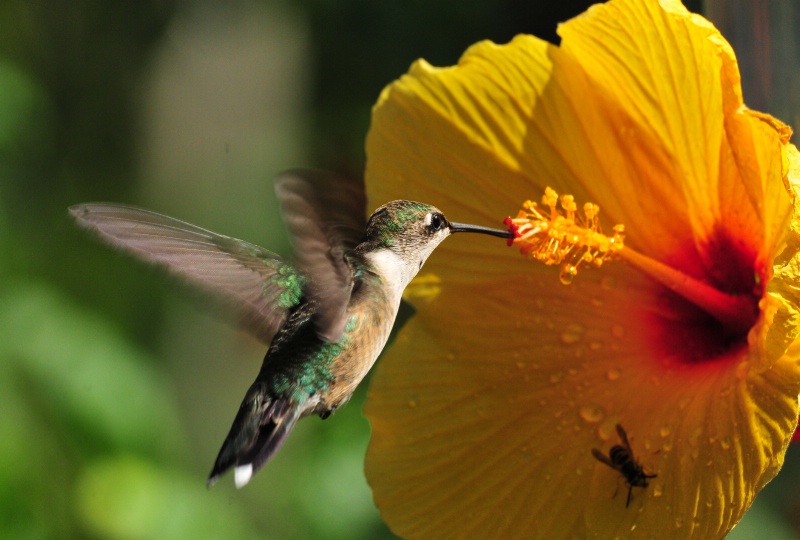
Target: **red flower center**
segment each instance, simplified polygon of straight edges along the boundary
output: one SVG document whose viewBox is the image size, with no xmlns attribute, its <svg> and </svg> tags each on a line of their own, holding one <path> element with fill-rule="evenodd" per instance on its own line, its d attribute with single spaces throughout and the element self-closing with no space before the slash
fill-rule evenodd
<svg viewBox="0 0 800 540">
<path fill-rule="evenodd" d="M 667 358 L 689 364 L 719 360 L 741 351 L 747 344 L 747 335 L 759 316 L 759 301 L 764 293 L 766 277 L 763 265 L 758 264 L 755 251 L 740 240 L 733 237 L 725 230 L 720 228 L 713 234 L 700 255 L 692 243 L 683 252 L 670 259 L 669 265 L 727 295 L 737 302 L 736 316 L 722 320 L 702 307 L 667 288 L 660 294 L 655 309 L 649 314 L 647 327 L 651 329 L 650 341 L 656 349 L 657 357 Z"/>
</svg>

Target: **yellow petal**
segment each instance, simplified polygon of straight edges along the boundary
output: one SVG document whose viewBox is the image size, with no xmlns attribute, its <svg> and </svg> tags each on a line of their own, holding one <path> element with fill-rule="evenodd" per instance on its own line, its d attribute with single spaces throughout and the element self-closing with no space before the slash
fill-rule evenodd
<svg viewBox="0 0 800 540">
<path fill-rule="evenodd" d="M 724 535 L 740 518 L 760 488 L 776 474 L 797 419 L 800 384 L 798 329 L 800 322 L 800 218 L 791 212 L 799 186 L 800 163 L 785 124 L 742 105 L 738 69 L 730 46 L 706 20 L 688 13 L 678 1 L 612 0 L 561 26 L 561 48 L 524 35 L 502 47 L 485 42 L 470 48 L 455 68 L 434 68 L 421 61 L 380 96 L 367 143 L 367 184 L 373 206 L 390 199 L 409 198 L 436 204 L 453 220 L 485 224 L 516 211 L 521 201 L 539 196 L 547 186 L 601 206 L 601 222 L 626 224 L 626 246 L 723 293 L 759 300 L 757 319 L 747 335 L 733 335 L 632 267 L 618 262 L 581 275 L 570 288 L 558 285 L 558 271 L 509 256 L 495 241 L 457 237 L 440 246 L 426 268 L 441 278 L 439 296 L 417 313 L 377 369 L 366 410 L 374 430 L 367 458 L 367 475 L 384 518 L 397 533 L 414 538 L 465 537 L 611 538 L 626 537 L 714 538 Z M 638 463 L 656 475 L 647 487 L 633 487 L 631 508 L 625 509 L 626 479 L 591 455 L 592 447 L 606 454 L 617 443 L 616 423 L 626 428 Z"/>
<path fill-rule="evenodd" d="M 673 1 L 670 7 L 678 11 L 678 16 L 663 9 L 658 2 L 620 1 L 595 6 L 582 15 L 559 27 L 564 52 L 577 59 L 610 102 L 624 109 L 623 113 L 637 128 L 646 134 L 648 146 L 653 139 L 668 158 L 663 172 L 664 180 L 680 191 L 692 210 L 716 201 L 717 160 L 723 135 L 721 122 L 708 119 L 722 119 L 722 94 L 720 84 L 722 60 L 717 53 L 718 46 L 708 39 L 708 27 L 696 32 L 698 26 L 689 22 L 689 12 Z M 695 216 L 696 220 L 711 220 L 717 209 L 712 207 Z M 622 182 L 618 189 L 624 191 L 632 179 L 609 177 L 611 183 Z M 636 146 L 641 138 L 638 134 L 628 141 Z"/>
<path fill-rule="evenodd" d="M 647 135 L 641 146 L 650 147 L 653 139 L 668 158 L 658 182 L 670 184 L 686 206 L 691 235 L 699 246 L 700 259 L 704 259 L 703 244 L 712 243 L 721 223 L 744 244 L 763 241 L 766 217 L 781 226 L 790 206 L 786 191 L 765 193 L 771 186 L 781 188 L 780 140 L 785 126 L 776 121 L 770 126 L 751 115 L 742 105 L 738 68 L 731 48 L 707 20 L 688 13 L 679 2 L 640 2 L 629 0 L 595 6 L 585 14 L 561 26 L 558 31 L 564 39 L 562 49 L 577 59 L 611 102 L 623 107 L 625 116 Z M 628 176 L 611 176 L 608 181 L 620 194 L 635 188 Z M 659 205 L 659 200 L 635 197 L 635 202 L 648 208 Z M 777 216 L 763 209 L 764 200 L 771 200 L 779 212 Z M 638 154 L 638 140 L 630 140 L 632 154 Z M 671 249 L 660 253 L 670 255 Z"/>
<path fill-rule="evenodd" d="M 737 360 L 710 365 L 666 364 L 650 354 L 646 334 L 648 286 L 622 266 L 616 275 L 588 275 L 570 287 L 554 287 L 547 278 L 531 276 L 523 286 L 497 282 L 446 290 L 399 336 L 393 353 L 384 359 L 373 381 L 366 412 L 374 427 L 365 469 L 377 504 L 393 531 L 408 538 L 484 537 L 611 538 L 633 530 L 645 538 L 666 531 L 670 538 L 719 538 L 736 523 L 756 493 L 779 469 L 784 449 L 797 418 L 796 392 L 800 381 L 796 351 L 762 375 L 739 372 Z M 617 441 L 614 424 L 626 426 L 637 460 L 657 476 L 647 488 L 634 488 L 631 508 L 625 509 L 626 486 L 620 474 L 592 458 L 591 448 L 607 452 Z M 503 319 L 522 294 L 530 299 L 530 308 Z"/>
</svg>

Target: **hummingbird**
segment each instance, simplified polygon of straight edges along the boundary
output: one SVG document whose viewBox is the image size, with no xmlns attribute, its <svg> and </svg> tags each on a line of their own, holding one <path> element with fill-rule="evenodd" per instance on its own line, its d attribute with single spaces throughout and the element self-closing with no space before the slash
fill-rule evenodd
<svg viewBox="0 0 800 540">
<path fill-rule="evenodd" d="M 119 204 L 89 203 L 72 206 L 68 210 L 81 226 L 91 230 L 112 245 L 159 266 L 220 298 L 233 309 L 241 326 L 269 346 L 260 371 L 245 395 L 206 482 L 210 486 L 233 467 L 235 485 L 240 489 L 275 455 L 299 419 L 314 414 L 324 419 L 348 401 L 386 344 L 400 306 L 402 293 L 435 248 L 452 233 L 470 232 L 510 239 L 509 231 L 448 221 L 440 210 L 428 204 L 399 199 L 380 206 L 366 221 L 366 198 L 363 181 L 314 170 L 297 169 L 281 173 L 274 182 L 275 191 L 295 256 L 291 263 L 255 244 L 225 236 L 149 210 Z"/>
</svg>

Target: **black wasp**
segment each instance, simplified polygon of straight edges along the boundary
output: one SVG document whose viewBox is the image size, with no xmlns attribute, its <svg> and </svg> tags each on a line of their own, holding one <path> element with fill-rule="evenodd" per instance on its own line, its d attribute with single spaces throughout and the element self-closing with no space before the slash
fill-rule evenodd
<svg viewBox="0 0 800 540">
<path fill-rule="evenodd" d="M 597 449 L 593 448 L 592 451 L 593 456 L 598 460 L 621 473 L 625 478 L 629 488 L 626 505 L 628 508 L 631 498 L 632 487 L 639 487 L 646 488 L 648 485 L 648 479 L 658 476 L 654 474 L 647 474 L 642 467 L 636 460 L 628 440 L 626 432 L 620 424 L 616 424 L 616 429 L 622 444 L 612 446 L 607 456 Z"/>
</svg>

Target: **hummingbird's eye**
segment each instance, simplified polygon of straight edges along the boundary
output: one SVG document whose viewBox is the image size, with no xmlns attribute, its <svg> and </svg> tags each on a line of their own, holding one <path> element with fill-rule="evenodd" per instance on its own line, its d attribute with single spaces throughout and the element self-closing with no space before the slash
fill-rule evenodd
<svg viewBox="0 0 800 540">
<path fill-rule="evenodd" d="M 428 217 L 428 225 L 431 230 L 436 231 L 441 229 L 445 222 L 444 216 L 438 213 L 431 213 Z"/>
</svg>

